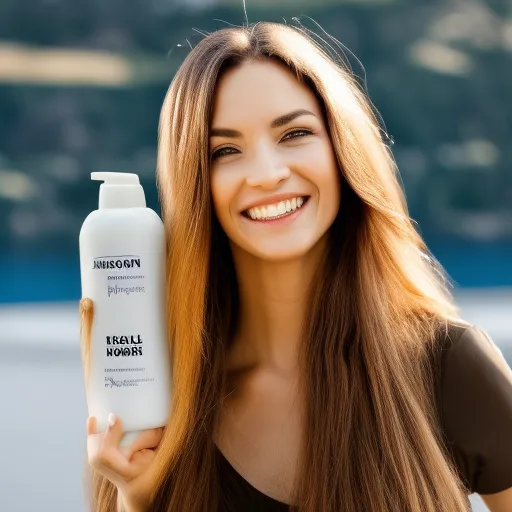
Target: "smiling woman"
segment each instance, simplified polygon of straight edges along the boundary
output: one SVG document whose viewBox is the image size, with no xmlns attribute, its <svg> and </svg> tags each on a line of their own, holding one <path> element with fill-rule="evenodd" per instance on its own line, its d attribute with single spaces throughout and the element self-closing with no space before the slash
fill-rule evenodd
<svg viewBox="0 0 512 512">
<path fill-rule="evenodd" d="M 285 66 L 269 59 L 249 61 L 226 72 L 219 81 L 214 106 L 210 142 L 212 159 L 211 172 L 211 187 L 214 210 L 223 230 L 228 236 L 235 259 L 259 257 L 264 261 L 281 261 L 307 254 L 326 234 L 338 213 L 340 197 L 338 167 L 323 116 L 321 105 L 308 87 L 298 82 Z"/>
<path fill-rule="evenodd" d="M 383 141 L 377 117 L 352 74 L 297 28 L 271 23 L 259 23 L 251 27 L 223 29 L 207 36 L 193 49 L 176 74 L 161 110 L 158 162 L 158 182 L 168 240 L 167 312 L 173 371 L 173 401 L 166 428 L 152 464 L 144 471 L 111 441 L 106 442 L 104 462 L 110 471 L 92 473 L 93 510 L 111 512 L 117 504 L 128 512 L 184 510 L 194 512 L 242 510 L 320 512 L 461 512 L 469 509 L 468 493 L 479 492 L 497 512 L 511 507 L 512 464 L 512 372 L 484 332 L 459 318 L 442 268 L 431 255 L 409 217 L 392 154 Z M 116 464 L 125 476 L 115 473 Z"/>
</svg>

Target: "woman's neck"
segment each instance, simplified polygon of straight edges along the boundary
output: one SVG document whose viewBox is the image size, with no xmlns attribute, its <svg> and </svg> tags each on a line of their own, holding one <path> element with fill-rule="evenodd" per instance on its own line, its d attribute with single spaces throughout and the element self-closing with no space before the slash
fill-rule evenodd
<svg viewBox="0 0 512 512">
<path fill-rule="evenodd" d="M 296 371 L 298 360 L 298 352 L 303 319 L 309 304 L 308 289 L 320 262 L 323 248 L 319 242 L 310 252 L 294 260 L 275 262 L 259 259 L 237 248 L 233 248 L 233 255 L 237 277 L 239 297 L 239 312 L 237 326 L 231 350 L 233 365 L 240 367 L 261 367 L 286 373 Z"/>
</svg>

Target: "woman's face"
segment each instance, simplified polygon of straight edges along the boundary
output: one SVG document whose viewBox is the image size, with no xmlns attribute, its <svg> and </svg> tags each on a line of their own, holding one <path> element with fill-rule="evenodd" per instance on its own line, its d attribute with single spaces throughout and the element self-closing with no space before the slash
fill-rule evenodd
<svg viewBox="0 0 512 512">
<path fill-rule="evenodd" d="M 226 72 L 217 85 L 211 131 L 210 150 L 212 156 L 211 183 L 214 208 L 222 228 L 234 245 L 259 258 L 275 261 L 289 259 L 303 255 L 310 251 L 325 234 L 337 215 L 340 195 L 337 166 L 329 137 L 322 116 L 321 108 L 315 96 L 306 85 L 300 84 L 287 68 L 271 60 L 248 61 Z"/>
</svg>

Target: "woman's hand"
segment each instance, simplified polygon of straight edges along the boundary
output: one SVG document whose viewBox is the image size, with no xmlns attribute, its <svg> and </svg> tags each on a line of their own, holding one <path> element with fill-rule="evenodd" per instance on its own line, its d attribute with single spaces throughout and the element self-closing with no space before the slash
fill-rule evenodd
<svg viewBox="0 0 512 512">
<path fill-rule="evenodd" d="M 97 423 L 95 417 L 88 417 L 87 422 L 87 441 L 88 461 L 91 467 L 112 482 L 118 488 L 118 508 L 118 512 L 144 512 L 150 509 L 150 484 L 147 471 L 155 456 L 156 450 L 163 436 L 163 428 L 152 429 L 143 431 L 131 444 L 125 447 L 120 446 L 123 430 L 121 419 L 111 415 L 107 429 L 104 433 L 97 433 Z M 123 509 L 119 509 L 121 503 Z"/>
</svg>

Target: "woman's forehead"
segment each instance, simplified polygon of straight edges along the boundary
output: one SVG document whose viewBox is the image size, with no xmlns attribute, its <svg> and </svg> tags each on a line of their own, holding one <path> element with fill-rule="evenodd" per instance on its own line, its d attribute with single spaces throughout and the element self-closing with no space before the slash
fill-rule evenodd
<svg viewBox="0 0 512 512">
<path fill-rule="evenodd" d="M 246 62 L 239 66 L 226 71 L 219 80 L 216 87 L 213 114 L 212 125 L 226 127 L 236 123 L 252 122 L 257 119 L 266 120 L 270 118 L 274 118 L 297 109 L 307 109 L 317 114 L 321 113 L 316 97 L 307 86 L 299 82 L 291 71 L 282 64 L 266 59 Z"/>
</svg>

